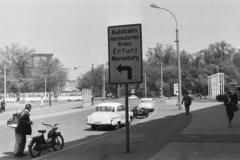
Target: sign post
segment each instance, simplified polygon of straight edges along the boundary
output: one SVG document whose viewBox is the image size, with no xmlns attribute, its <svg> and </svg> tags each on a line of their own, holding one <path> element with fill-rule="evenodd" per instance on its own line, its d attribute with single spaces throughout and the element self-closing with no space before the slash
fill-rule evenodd
<svg viewBox="0 0 240 160">
<path fill-rule="evenodd" d="M 130 152 L 129 137 L 129 120 L 128 91 L 128 83 L 142 83 L 142 37 L 141 24 L 129 24 L 131 25 L 111 26 L 108 27 L 108 47 L 109 69 L 109 84 L 125 84 L 125 108 L 126 108 L 125 112 L 126 122 L 126 152 L 128 153 Z"/>
</svg>

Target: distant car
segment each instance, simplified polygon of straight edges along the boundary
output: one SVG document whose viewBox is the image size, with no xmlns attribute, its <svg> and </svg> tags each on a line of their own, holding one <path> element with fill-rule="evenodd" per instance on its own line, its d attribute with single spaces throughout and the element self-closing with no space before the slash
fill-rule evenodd
<svg viewBox="0 0 240 160">
<path fill-rule="evenodd" d="M 152 99 L 150 98 L 144 98 L 140 100 L 139 108 L 145 108 L 149 110 L 147 111 L 154 111 L 155 109 L 155 107 Z"/>
<path fill-rule="evenodd" d="M 125 111 L 125 107 L 123 104 L 114 102 L 109 102 L 105 103 L 102 103 L 98 105 L 97 105 L 95 110 L 92 114 L 87 117 L 86 122 L 87 120 L 87 125 L 91 125 L 92 130 L 96 130 L 97 127 L 102 126 L 110 126 L 114 127 L 114 129 L 118 130 L 121 124 L 122 125 L 126 125 Z M 133 112 L 130 111 L 129 114 L 129 124 L 133 119 Z"/>
<path fill-rule="evenodd" d="M 192 101 L 193 99 L 194 101 L 194 95 L 193 94 L 189 94 L 189 95 Z"/>
<path fill-rule="evenodd" d="M 142 116 L 146 118 L 148 117 L 149 112 L 147 108 L 140 108 L 137 106 L 132 109 L 132 110 L 134 117 L 134 118 L 138 118 L 138 116 Z"/>
<path fill-rule="evenodd" d="M 51 100 L 53 102 L 57 102 L 58 100 L 58 98 L 54 97 L 52 97 Z M 47 97 L 45 100 L 44 98 L 44 102 L 48 102 L 49 100 Z"/>
<path fill-rule="evenodd" d="M 129 99 L 138 99 L 138 97 L 134 95 L 132 95 L 127 98 Z"/>
</svg>

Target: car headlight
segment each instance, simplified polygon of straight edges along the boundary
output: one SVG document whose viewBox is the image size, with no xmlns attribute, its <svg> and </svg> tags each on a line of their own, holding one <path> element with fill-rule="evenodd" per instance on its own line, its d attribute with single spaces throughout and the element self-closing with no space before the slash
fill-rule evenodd
<svg viewBox="0 0 240 160">
<path fill-rule="evenodd" d="M 89 115 L 86 119 L 87 123 L 90 119 L 90 118 Z"/>
<path fill-rule="evenodd" d="M 107 121 L 111 123 L 112 123 L 113 119 L 112 117 L 109 117 Z"/>
</svg>

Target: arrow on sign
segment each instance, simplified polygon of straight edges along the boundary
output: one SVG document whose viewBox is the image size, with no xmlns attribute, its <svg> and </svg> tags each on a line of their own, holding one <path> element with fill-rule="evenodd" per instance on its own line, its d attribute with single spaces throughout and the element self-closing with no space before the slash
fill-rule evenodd
<svg viewBox="0 0 240 160">
<path fill-rule="evenodd" d="M 128 71 L 128 79 L 132 79 L 132 68 L 129 66 L 121 66 L 121 63 L 117 68 L 117 69 L 121 74 L 121 71 L 126 70 Z"/>
</svg>

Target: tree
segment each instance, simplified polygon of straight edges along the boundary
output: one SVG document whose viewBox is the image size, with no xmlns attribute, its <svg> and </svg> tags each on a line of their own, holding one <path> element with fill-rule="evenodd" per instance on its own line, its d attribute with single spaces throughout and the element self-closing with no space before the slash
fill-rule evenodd
<svg viewBox="0 0 240 160">
<path fill-rule="evenodd" d="M 58 58 L 52 58 L 48 60 L 46 57 L 40 57 L 42 58 L 35 59 L 35 64 L 34 71 L 32 74 L 32 79 L 33 79 L 32 83 L 33 88 L 31 88 L 32 91 L 39 92 L 43 92 L 45 89 L 45 78 L 46 76 L 47 84 L 47 89 L 49 92 L 49 86 L 51 86 L 51 91 L 56 92 L 58 92 L 62 90 L 65 86 L 68 79 L 68 75 L 67 70 L 64 69 L 64 67 Z"/>
<path fill-rule="evenodd" d="M 205 63 L 209 64 L 213 63 L 218 65 L 222 62 L 231 60 L 233 55 L 234 55 L 235 51 L 235 49 L 229 44 L 224 41 L 220 41 L 222 42 L 218 42 L 209 45 L 208 49 L 205 49 L 201 51 L 204 55 L 204 59 Z"/>
<path fill-rule="evenodd" d="M 30 78 L 32 71 L 32 56 L 31 56 L 35 51 L 35 49 L 30 49 L 27 47 L 21 46 L 18 44 L 13 44 L 6 46 L 6 48 L 1 50 L 1 55 L 11 64 L 9 65 L 11 69 L 9 71 L 11 75 L 12 76 L 8 76 L 9 81 L 8 82 L 9 84 L 7 89 L 11 89 L 10 91 L 14 93 L 18 93 L 19 91 L 25 87 L 28 88 L 28 85 L 25 84 L 27 84 L 32 80 L 28 79 Z"/>
<path fill-rule="evenodd" d="M 65 72 L 63 66 L 59 60 L 59 59 L 55 58 L 51 59 L 48 64 L 45 57 L 43 57 L 35 61 L 34 62 L 33 55 L 36 49 L 29 49 L 28 47 L 13 43 L 5 48 L 0 50 L 0 54 L 2 58 L 8 63 L 7 74 L 7 92 L 15 93 L 17 94 L 20 92 L 40 92 L 44 91 L 45 87 L 45 75 L 49 75 L 49 68 L 51 77 L 50 80 L 48 77 L 48 86 L 52 86 L 52 91 L 56 91 L 60 88 L 64 87 L 65 84 L 68 78 L 67 72 Z M 37 64 L 35 68 L 33 63 Z M 3 87 L 3 83 L 1 83 L 0 86 Z M 0 82 L 2 79 L 0 77 Z M 3 68 L 3 64 L 1 67 Z"/>
</svg>

